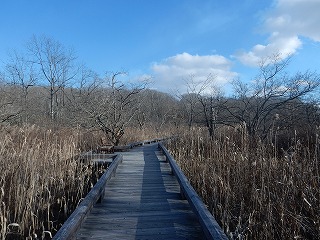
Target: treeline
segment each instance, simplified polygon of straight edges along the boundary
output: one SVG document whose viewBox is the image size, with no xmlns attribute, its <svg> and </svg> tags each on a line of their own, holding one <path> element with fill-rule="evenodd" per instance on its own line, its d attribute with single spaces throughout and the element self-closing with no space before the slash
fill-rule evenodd
<svg viewBox="0 0 320 240">
<path fill-rule="evenodd" d="M 289 139 L 292 130 L 311 133 L 319 126 L 319 120 L 318 89 L 320 81 L 320 75 L 315 72 L 298 73 L 292 76 L 285 71 L 290 59 L 283 60 L 279 55 L 272 56 L 261 63 L 259 74 L 252 82 L 244 83 L 237 79 L 233 81 L 233 95 L 228 97 L 215 86 L 215 76 L 209 75 L 205 81 L 196 81 L 196 76 L 192 76 L 186 81 L 187 93 L 173 95 L 148 89 L 149 78 L 134 82 L 130 82 L 123 77 L 127 73 L 121 72 L 110 72 L 102 77 L 86 67 L 76 63 L 76 57 L 73 51 L 67 49 L 54 39 L 34 36 L 28 43 L 24 53 L 13 52 L 1 72 L 0 97 L 0 123 L 5 124 L 34 124 L 51 128 L 60 127 L 82 127 L 88 129 L 99 129 L 104 133 L 109 142 L 118 145 L 129 126 L 142 129 L 152 126 L 157 132 L 169 124 L 172 126 L 205 127 L 210 137 L 214 137 L 217 129 L 223 126 L 245 127 L 254 144 L 255 139 L 265 139 L 273 130 Z"/>
</svg>

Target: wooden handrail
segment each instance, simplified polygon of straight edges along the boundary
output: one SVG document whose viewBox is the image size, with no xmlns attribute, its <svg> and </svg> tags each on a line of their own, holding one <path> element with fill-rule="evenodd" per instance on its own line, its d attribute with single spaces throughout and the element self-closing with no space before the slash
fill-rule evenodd
<svg viewBox="0 0 320 240">
<path fill-rule="evenodd" d="M 159 143 L 159 147 L 163 152 L 165 156 L 171 167 L 173 173 L 176 177 L 179 183 L 180 187 L 183 192 L 182 193 L 186 198 L 191 206 L 194 212 L 197 216 L 203 231 L 207 239 L 228 239 L 227 237 L 213 216 L 209 211 L 205 205 L 202 200 L 191 185 L 186 177 L 174 159 L 169 152 L 162 143 Z"/>
<path fill-rule="evenodd" d="M 77 231 L 80 227 L 85 217 L 90 211 L 95 203 L 102 199 L 104 194 L 104 189 L 107 182 L 114 174 L 120 162 L 122 162 L 123 156 L 119 153 L 112 162 L 107 170 L 101 177 L 91 190 L 78 206 L 55 235 L 53 239 L 60 240 L 74 239 Z"/>
</svg>

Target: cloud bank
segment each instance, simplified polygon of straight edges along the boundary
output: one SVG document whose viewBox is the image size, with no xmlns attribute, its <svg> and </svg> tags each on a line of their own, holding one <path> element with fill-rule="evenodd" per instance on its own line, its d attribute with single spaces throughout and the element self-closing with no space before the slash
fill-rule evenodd
<svg viewBox="0 0 320 240">
<path fill-rule="evenodd" d="M 194 76 L 193 81 L 198 82 L 205 81 L 209 75 L 214 76 L 215 85 L 222 86 L 237 75 L 237 73 L 231 71 L 232 62 L 223 56 L 219 55 L 192 55 L 188 53 L 184 52 L 184 53 L 169 57 L 163 60 L 159 63 L 154 63 L 151 68 L 153 72 L 154 78 L 154 82 L 153 87 L 160 91 L 170 89 L 173 91 L 179 89 L 180 92 L 186 92 L 186 82 L 192 76 Z"/>
<path fill-rule="evenodd" d="M 244 65 L 248 66 L 257 67 L 264 60 L 275 55 L 280 60 L 296 53 L 303 47 L 304 38 L 308 38 L 315 42 L 320 42 L 320 14 L 318 13 L 320 8 L 320 0 L 274 0 L 272 5 L 263 16 L 261 28 L 261 32 L 266 33 L 268 37 L 264 42 L 258 43 L 248 50 L 239 51 L 231 56 L 233 60 L 237 60 Z M 193 75 L 193 82 L 200 82 L 204 80 L 209 76 L 215 76 L 214 80 L 216 85 L 221 86 L 225 85 L 230 80 L 238 76 L 238 74 L 232 70 L 232 61 L 227 57 L 219 55 L 193 55 L 185 52 L 167 58 L 152 64 L 151 69 L 154 81 L 152 87 L 160 91 L 174 91 L 178 88 L 180 92 L 186 92 L 186 81 Z"/>
<path fill-rule="evenodd" d="M 243 64 L 251 66 L 256 66 L 260 63 L 262 59 L 279 52 L 283 58 L 284 58 L 297 52 L 299 48 L 301 48 L 303 43 L 301 37 L 306 37 L 318 42 L 320 41 L 320 13 L 319 15 L 320 4 L 320 0 L 277 0 L 275 3 L 275 7 L 267 14 L 263 22 L 263 30 L 269 34 L 266 45 L 258 44 L 252 47 L 251 51 L 239 51 L 233 56 L 236 58 Z"/>
</svg>

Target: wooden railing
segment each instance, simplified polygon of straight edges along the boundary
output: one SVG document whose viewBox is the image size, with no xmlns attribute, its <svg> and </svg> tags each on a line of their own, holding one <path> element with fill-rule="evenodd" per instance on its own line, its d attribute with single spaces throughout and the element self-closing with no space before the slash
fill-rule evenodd
<svg viewBox="0 0 320 240">
<path fill-rule="evenodd" d="M 197 216 L 203 231 L 207 239 L 228 239 L 227 237 L 221 228 L 193 188 L 171 155 L 161 142 L 168 139 L 155 139 L 134 143 L 126 145 L 125 149 L 129 149 L 141 145 L 159 142 L 159 147 L 163 152 L 170 165 L 172 172 L 176 177 L 179 183 L 183 195 L 188 201 L 194 212 Z M 120 162 L 122 162 L 122 155 L 118 154 L 111 164 L 108 169 L 98 181 L 88 194 L 55 235 L 53 239 L 60 240 L 75 239 L 77 231 L 78 231 L 85 217 L 90 211 L 95 203 L 99 202 L 103 198 L 105 186 L 107 182 L 114 174 Z"/>
<path fill-rule="evenodd" d="M 70 216 L 60 229 L 55 235 L 53 239 L 59 240 L 74 239 L 77 231 L 80 227 L 85 217 L 90 211 L 95 203 L 99 202 L 103 198 L 106 184 L 109 179 L 114 175 L 119 164 L 123 159 L 122 155 L 118 154 L 112 162 L 107 170 L 98 181 L 91 190 L 88 194 L 82 201 L 76 209 Z"/>
<path fill-rule="evenodd" d="M 197 216 L 203 231 L 207 239 L 228 239 L 227 237 L 213 216 L 209 211 L 199 196 L 191 185 L 188 180 L 179 167 L 174 159 L 162 143 L 159 143 L 159 147 L 163 152 L 166 157 L 166 159 L 169 163 L 171 167 L 173 173 L 176 177 L 179 183 L 181 190 L 183 196 L 187 199 L 193 210 L 193 211 Z"/>
</svg>

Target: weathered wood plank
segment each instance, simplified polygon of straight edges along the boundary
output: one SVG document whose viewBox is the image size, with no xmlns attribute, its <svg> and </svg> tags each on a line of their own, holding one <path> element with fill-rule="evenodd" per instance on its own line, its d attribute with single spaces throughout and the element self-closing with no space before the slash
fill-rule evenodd
<svg viewBox="0 0 320 240">
<path fill-rule="evenodd" d="M 98 181 L 88 194 L 60 229 L 55 235 L 53 239 L 61 240 L 68 239 L 72 239 L 76 233 L 85 217 L 91 209 L 95 203 L 99 200 L 99 198 L 103 197 L 105 186 L 107 182 L 115 172 L 119 164 L 122 160 L 122 155 L 118 155 L 114 160 L 108 169 Z"/>
<path fill-rule="evenodd" d="M 157 149 L 157 143 L 149 146 L 145 145 L 132 149 L 128 152 L 123 153 L 124 158 L 122 163 L 117 170 L 117 175 L 106 184 L 105 191 L 105 196 L 101 204 L 97 204 L 86 218 L 80 230 L 77 235 L 77 239 L 186 239 L 204 239 L 203 232 L 196 216 L 193 212 L 188 202 L 180 198 L 180 187 L 175 177 L 171 174 L 171 170 L 169 164 L 165 162 L 165 156 Z"/>
</svg>

